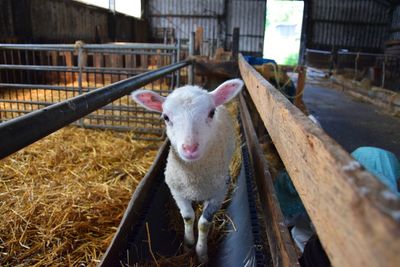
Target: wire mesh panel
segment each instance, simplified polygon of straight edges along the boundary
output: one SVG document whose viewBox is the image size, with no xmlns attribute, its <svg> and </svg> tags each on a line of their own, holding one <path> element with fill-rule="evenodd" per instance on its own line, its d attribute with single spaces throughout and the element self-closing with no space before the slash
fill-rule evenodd
<svg viewBox="0 0 400 267">
<path fill-rule="evenodd" d="M 0 44 L 0 121 L 5 121 L 61 101 L 127 78 L 177 62 L 180 49 L 179 45 L 149 44 L 84 44 L 78 41 L 75 45 L 16 45 Z M 134 103 L 127 95 L 74 123 L 84 127 L 105 128 L 134 131 L 137 138 L 154 138 L 162 138 L 164 130 L 159 114 L 145 110 Z M 183 70 L 182 74 L 177 72 L 163 77 L 152 83 L 143 87 L 155 91 L 165 96 L 185 79 Z"/>
</svg>

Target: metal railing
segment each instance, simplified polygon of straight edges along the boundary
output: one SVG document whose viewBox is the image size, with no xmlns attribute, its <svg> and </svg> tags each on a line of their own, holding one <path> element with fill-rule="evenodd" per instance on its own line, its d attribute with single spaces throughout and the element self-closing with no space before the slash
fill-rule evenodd
<svg viewBox="0 0 400 267">
<path fill-rule="evenodd" d="M 394 90 L 399 90 L 398 85 L 400 81 L 400 55 L 392 54 L 379 54 L 375 53 L 353 52 L 343 50 L 335 52 L 310 49 L 306 49 L 306 61 L 308 66 L 333 70 L 340 74 L 345 72 L 353 79 L 360 80 L 364 78 L 369 78 L 373 85 Z"/>
<path fill-rule="evenodd" d="M 0 124 L 0 159 L 5 157 L 30 144 L 67 125 L 130 93 L 134 90 L 139 88 L 168 74 L 178 70 L 190 64 L 188 61 L 182 61 L 162 68 L 135 76 L 124 80 L 63 101 L 50 106 L 13 119 Z"/>
<path fill-rule="evenodd" d="M 182 48 L 179 43 L 175 45 L 138 43 L 86 44 L 79 41 L 74 44 L 44 44 L 39 45 L 27 44 L 0 44 L 0 122 L 6 121 L 70 98 L 90 92 L 96 89 L 131 77 L 151 70 L 155 70 L 167 65 L 179 62 Z M 134 131 L 136 138 L 144 138 L 143 133 L 147 134 L 152 133 L 157 138 L 162 138 L 164 130 L 158 114 L 147 111 L 133 103 L 127 94 L 74 123 L 84 127 Z M 159 78 L 144 86 L 147 89 L 156 91 L 162 95 L 166 95 L 172 90 L 187 80 L 187 69 L 182 69 Z"/>
</svg>

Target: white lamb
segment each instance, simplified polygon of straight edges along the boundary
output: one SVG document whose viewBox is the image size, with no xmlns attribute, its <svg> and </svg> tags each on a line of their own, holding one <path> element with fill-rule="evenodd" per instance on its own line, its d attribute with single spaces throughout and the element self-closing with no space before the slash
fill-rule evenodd
<svg viewBox="0 0 400 267">
<path fill-rule="evenodd" d="M 166 98 L 148 90 L 139 90 L 132 93 L 132 98 L 138 103 L 148 109 L 162 113 L 166 124 L 167 134 L 171 143 L 171 147 L 165 172 L 165 179 L 180 211 L 184 221 L 184 242 L 187 247 L 193 247 L 195 243 L 193 228 L 195 214 L 192 205 L 193 201 L 204 203 L 203 212 L 198 222 L 198 240 L 196 246 L 196 251 L 199 261 L 203 263 L 208 262 L 207 245 L 207 235 L 215 212 L 219 210 L 227 192 L 230 180 L 229 167 L 235 148 L 235 133 L 232 120 L 227 110 L 222 105 L 235 97 L 240 91 L 243 85 L 242 80 L 234 79 L 225 82 L 216 89 L 209 93 L 197 86 L 188 85 L 175 90 Z"/>
</svg>

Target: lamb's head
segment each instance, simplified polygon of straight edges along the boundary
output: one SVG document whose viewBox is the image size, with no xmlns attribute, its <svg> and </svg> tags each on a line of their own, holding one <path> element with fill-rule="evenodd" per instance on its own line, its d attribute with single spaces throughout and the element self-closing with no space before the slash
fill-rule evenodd
<svg viewBox="0 0 400 267">
<path fill-rule="evenodd" d="M 208 147 L 217 127 L 215 119 L 219 106 L 233 99 L 240 91 L 243 85 L 242 81 L 238 79 L 234 79 L 225 82 L 213 91 L 209 93 L 197 86 L 192 86 L 188 85 L 174 90 L 171 94 L 166 97 L 162 97 L 154 92 L 146 90 L 138 90 L 132 93 L 132 97 L 137 103 L 150 110 L 162 113 L 162 116 L 166 124 L 167 133 L 172 145 L 179 155 L 181 159 L 187 162 L 194 161 L 201 158 Z"/>
</svg>

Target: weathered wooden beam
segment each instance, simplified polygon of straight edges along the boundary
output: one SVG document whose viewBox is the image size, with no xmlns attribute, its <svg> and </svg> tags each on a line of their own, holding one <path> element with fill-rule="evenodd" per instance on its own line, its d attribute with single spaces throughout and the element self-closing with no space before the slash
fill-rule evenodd
<svg viewBox="0 0 400 267">
<path fill-rule="evenodd" d="M 321 242 L 334 266 L 398 266 L 400 259 L 400 200 L 372 175 L 366 171 L 345 151 L 320 128 L 314 124 L 258 73 L 239 54 L 239 67 L 243 78 L 253 101 L 272 139 L 315 226 Z"/>
<path fill-rule="evenodd" d="M 274 266 L 286 267 L 295 266 L 299 266 L 299 264 L 295 247 L 288 230 L 284 223 L 284 219 L 280 208 L 266 160 L 265 159 L 252 123 L 251 117 L 244 98 L 241 94 L 240 96 L 240 114 L 252 164 L 254 169 L 255 177 L 255 181 L 263 212 L 264 217 L 266 224 L 266 233 L 268 240 L 271 255 Z"/>
</svg>

